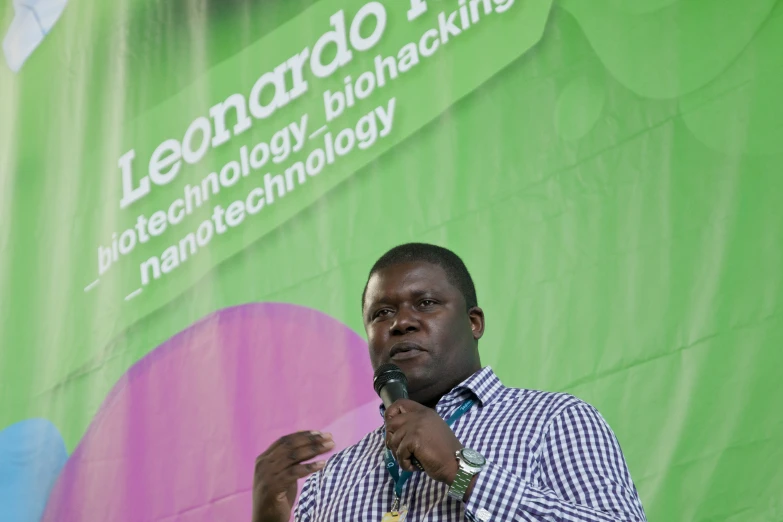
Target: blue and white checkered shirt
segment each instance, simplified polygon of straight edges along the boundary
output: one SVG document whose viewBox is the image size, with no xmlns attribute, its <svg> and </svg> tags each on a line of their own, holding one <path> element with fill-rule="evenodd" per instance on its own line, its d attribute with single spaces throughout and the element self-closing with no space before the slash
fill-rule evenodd
<svg viewBox="0 0 783 522">
<path fill-rule="evenodd" d="M 443 397 L 435 408 L 444 420 L 469 397 L 479 401 L 451 427 L 462 444 L 479 452 L 486 458 L 487 464 L 480 473 L 467 503 L 447 497 L 448 485 L 430 479 L 425 473 L 414 473 L 404 487 L 401 504 L 408 508 L 407 522 L 499 521 L 577 521 L 581 522 L 646 521 L 646 517 L 617 440 L 605 421 L 593 407 L 571 395 L 505 387 L 490 368 L 483 368 Z M 384 513 L 388 512 L 394 499 L 394 484 L 385 467 L 383 430 L 381 426 L 354 445 L 332 456 L 324 469 L 310 476 L 305 483 L 294 516 L 298 522 L 380 522 Z"/>
</svg>

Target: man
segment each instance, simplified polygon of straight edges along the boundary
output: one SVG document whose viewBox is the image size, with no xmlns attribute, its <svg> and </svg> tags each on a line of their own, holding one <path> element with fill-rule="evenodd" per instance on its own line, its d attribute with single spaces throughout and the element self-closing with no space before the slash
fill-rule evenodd
<svg viewBox="0 0 783 522">
<path fill-rule="evenodd" d="M 646 518 L 620 448 L 611 430 L 594 408 L 570 395 L 504 387 L 490 368 L 482 368 L 477 345 L 485 329 L 484 313 L 478 306 L 473 282 L 462 260 L 451 251 L 428 244 L 399 245 L 380 258 L 371 270 L 361 303 L 373 369 L 390 362 L 398 366 L 407 376 L 410 399 L 400 399 L 383 412 L 385 424 L 354 445 L 334 455 L 327 461 L 307 462 L 335 447 L 330 435 L 303 431 L 281 438 L 257 459 L 254 479 L 253 522 L 286 522 L 290 517 L 297 491 L 296 480 L 309 474 L 295 512 L 296 520 L 304 522 L 406 521 L 410 522 L 481 521 L 645 521 Z"/>
</svg>

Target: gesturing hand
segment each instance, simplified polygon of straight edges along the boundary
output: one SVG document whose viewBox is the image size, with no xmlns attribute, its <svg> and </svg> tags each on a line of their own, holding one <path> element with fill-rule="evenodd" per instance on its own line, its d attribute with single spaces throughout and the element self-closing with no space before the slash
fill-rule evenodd
<svg viewBox="0 0 783 522">
<path fill-rule="evenodd" d="M 276 441 L 256 459 L 253 489 L 253 522 L 287 522 L 290 518 L 297 491 L 297 480 L 323 468 L 326 461 L 320 461 L 304 464 L 304 462 L 328 451 L 335 446 L 330 434 L 322 434 L 318 432 L 305 431 L 284 436 Z"/>
<path fill-rule="evenodd" d="M 409 399 L 400 399 L 392 404 L 385 412 L 386 430 L 386 445 L 391 450 L 402 469 L 416 472 L 416 468 L 410 460 L 413 455 L 432 479 L 451 485 L 459 467 L 455 455 L 456 451 L 463 447 L 445 421 L 433 410 Z"/>
</svg>

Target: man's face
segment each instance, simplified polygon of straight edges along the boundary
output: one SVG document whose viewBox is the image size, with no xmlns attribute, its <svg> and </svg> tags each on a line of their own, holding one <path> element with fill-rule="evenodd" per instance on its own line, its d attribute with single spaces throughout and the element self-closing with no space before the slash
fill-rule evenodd
<svg viewBox="0 0 783 522">
<path fill-rule="evenodd" d="M 481 367 L 476 342 L 483 334 L 484 326 L 483 312 L 477 307 L 467 310 L 464 298 L 460 291 L 448 281 L 445 271 L 439 266 L 426 262 L 413 262 L 394 265 L 374 273 L 368 282 L 363 309 L 364 323 L 368 338 L 371 362 L 374 370 L 385 363 L 397 364 L 409 380 L 408 392 L 412 399 L 432 407 L 441 396 Z"/>
</svg>

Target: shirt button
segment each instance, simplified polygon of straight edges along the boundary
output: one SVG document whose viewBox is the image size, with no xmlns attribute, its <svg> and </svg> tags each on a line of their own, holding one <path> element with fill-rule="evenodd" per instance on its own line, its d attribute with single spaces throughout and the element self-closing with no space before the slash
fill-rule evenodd
<svg viewBox="0 0 783 522">
<path fill-rule="evenodd" d="M 477 511 L 477 518 L 482 521 L 485 522 L 489 520 L 490 520 L 491 514 L 490 512 L 485 509 L 482 508 Z"/>
</svg>

